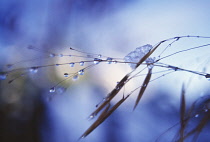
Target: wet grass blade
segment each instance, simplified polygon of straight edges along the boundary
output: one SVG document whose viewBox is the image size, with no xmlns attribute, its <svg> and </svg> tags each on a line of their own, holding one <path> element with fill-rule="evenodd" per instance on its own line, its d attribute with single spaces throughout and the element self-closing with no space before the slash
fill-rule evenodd
<svg viewBox="0 0 210 142">
<path fill-rule="evenodd" d="M 96 121 L 89 127 L 79 139 L 84 138 L 88 135 L 96 128 L 104 121 L 100 121 L 104 119 L 103 118 L 106 114 L 106 113 L 110 107 L 110 104 L 107 105 L 107 106 Z"/>
<path fill-rule="evenodd" d="M 84 133 L 80 138 L 80 139 L 83 138 L 84 138 L 88 135 L 96 128 L 105 120 L 121 105 L 129 96 L 130 95 L 126 96 L 124 99 L 124 97 L 119 101 L 109 110 L 110 106 L 110 102 L 108 105 L 98 118 Z"/>
<path fill-rule="evenodd" d="M 128 74 L 121 79 L 121 80 L 116 86 L 108 95 L 105 99 L 105 100 L 93 113 L 89 116 L 95 116 L 109 103 L 110 103 L 111 100 L 115 97 L 125 84 L 128 79 L 130 75 L 131 74 Z"/>
<path fill-rule="evenodd" d="M 135 109 L 138 104 L 146 89 L 148 85 L 151 78 L 152 73 L 152 69 L 149 69 L 148 73 L 143 83 L 137 98 L 133 109 L 134 111 Z"/>
</svg>

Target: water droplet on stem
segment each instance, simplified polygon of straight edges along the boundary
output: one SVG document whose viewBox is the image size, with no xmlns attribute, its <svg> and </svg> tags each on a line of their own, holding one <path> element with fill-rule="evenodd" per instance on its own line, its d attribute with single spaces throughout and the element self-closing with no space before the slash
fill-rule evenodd
<svg viewBox="0 0 210 142">
<path fill-rule="evenodd" d="M 94 58 L 94 64 L 99 64 L 101 60 L 102 59 Z"/>
<path fill-rule="evenodd" d="M 53 57 L 57 56 L 53 53 L 52 53 L 48 56 Z"/>
<path fill-rule="evenodd" d="M 71 66 L 69 67 L 74 67 L 75 63 L 73 63 L 73 62 L 69 64 Z"/>
<path fill-rule="evenodd" d="M 63 54 L 59 54 L 59 57 L 63 57 Z"/>
<path fill-rule="evenodd" d="M 80 66 L 84 66 L 84 61 L 82 61 L 78 64 L 80 64 Z"/>
<path fill-rule="evenodd" d="M 68 77 L 70 75 L 68 73 L 64 73 L 64 77 Z"/>
<path fill-rule="evenodd" d="M 98 58 L 101 58 L 103 56 L 100 54 L 98 54 Z"/>
<path fill-rule="evenodd" d="M 79 71 L 78 72 L 79 75 L 84 75 L 84 69 L 82 69 Z"/>
<path fill-rule="evenodd" d="M 55 87 L 51 87 L 53 88 L 50 88 L 49 92 L 52 93 L 56 92 L 55 91 Z"/>
<path fill-rule="evenodd" d="M 106 59 L 108 64 L 111 64 L 113 59 L 109 57 Z"/>
</svg>

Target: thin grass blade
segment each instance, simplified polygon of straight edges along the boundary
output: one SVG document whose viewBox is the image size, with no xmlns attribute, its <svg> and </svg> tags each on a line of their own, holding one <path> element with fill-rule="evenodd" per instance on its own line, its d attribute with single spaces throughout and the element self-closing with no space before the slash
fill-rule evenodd
<svg viewBox="0 0 210 142">
<path fill-rule="evenodd" d="M 84 138 L 88 135 L 96 128 L 105 120 L 121 105 L 129 96 L 128 94 L 128 96 L 124 98 L 124 97 L 119 101 L 109 110 L 110 106 L 110 103 L 106 108 L 101 114 L 98 118 L 85 132 L 80 138 L 80 139 L 83 138 Z"/>
<path fill-rule="evenodd" d="M 135 109 L 138 104 L 146 89 L 150 81 L 152 73 L 152 69 L 149 69 L 148 73 L 143 83 L 137 98 L 133 109 L 134 111 Z"/>
<path fill-rule="evenodd" d="M 128 79 L 130 75 L 131 74 L 128 74 L 121 79 L 121 80 L 116 86 L 108 95 L 105 99 L 105 100 L 93 113 L 92 112 L 90 116 L 95 116 L 109 103 L 110 103 L 111 100 L 115 97 L 125 84 Z"/>
<path fill-rule="evenodd" d="M 106 113 L 110 107 L 110 104 L 107 105 L 107 106 L 96 121 L 87 129 L 79 139 L 84 138 L 91 133 L 94 129 L 100 125 L 103 121 L 101 123 L 101 121 L 106 114 Z"/>
</svg>

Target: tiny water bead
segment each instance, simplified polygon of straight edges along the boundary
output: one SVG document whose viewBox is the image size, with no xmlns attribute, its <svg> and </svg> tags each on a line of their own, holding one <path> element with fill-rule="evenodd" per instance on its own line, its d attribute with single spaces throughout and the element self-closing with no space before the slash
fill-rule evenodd
<svg viewBox="0 0 210 142">
<path fill-rule="evenodd" d="M 78 64 L 80 64 L 80 66 L 84 66 L 84 61 L 82 61 Z"/>
<path fill-rule="evenodd" d="M 68 77 L 70 75 L 68 73 L 64 73 L 64 77 Z"/>
<path fill-rule="evenodd" d="M 53 57 L 57 56 L 53 53 L 52 53 L 48 56 Z"/>
<path fill-rule="evenodd" d="M 90 115 L 88 119 L 90 119 L 90 120 L 94 118 L 96 116 L 93 114 L 91 115 Z"/>
<path fill-rule="evenodd" d="M 101 59 L 95 58 L 94 59 L 94 64 L 99 64 L 101 61 Z"/>
<path fill-rule="evenodd" d="M 113 59 L 109 57 L 106 59 L 106 60 L 108 64 L 111 64 Z"/>
<path fill-rule="evenodd" d="M 98 58 L 101 58 L 103 56 L 100 54 L 98 54 Z"/>
<path fill-rule="evenodd" d="M 88 117 L 91 119 L 95 117 L 92 115 Z"/>
<path fill-rule="evenodd" d="M 78 72 L 79 75 L 84 75 L 84 69 L 82 69 L 79 71 Z"/>
<path fill-rule="evenodd" d="M 63 57 L 64 55 L 63 54 L 59 54 L 59 57 Z"/>
<path fill-rule="evenodd" d="M 5 80 L 7 78 L 7 74 L 5 73 L 0 73 L 0 80 Z"/>
<path fill-rule="evenodd" d="M 71 62 L 73 63 L 69 63 L 70 68 L 71 67 L 74 67 L 75 63 Z"/>
<path fill-rule="evenodd" d="M 49 92 L 52 93 L 56 92 L 55 91 L 55 87 L 51 87 L 53 88 L 50 88 Z"/>
<path fill-rule="evenodd" d="M 32 67 L 28 70 L 32 73 L 37 73 L 38 71 L 38 67 Z"/>
</svg>

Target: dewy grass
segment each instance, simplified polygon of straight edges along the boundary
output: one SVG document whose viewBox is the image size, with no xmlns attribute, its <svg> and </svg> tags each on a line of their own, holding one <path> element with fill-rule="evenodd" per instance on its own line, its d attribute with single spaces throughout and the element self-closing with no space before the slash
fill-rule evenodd
<svg viewBox="0 0 210 142">
<path fill-rule="evenodd" d="M 210 79 L 210 75 L 209 73 L 180 67 L 162 62 L 164 60 L 179 54 L 193 50 L 198 49 L 202 50 L 205 47 L 209 48 L 210 43 L 200 45 L 192 47 L 187 47 L 169 54 L 163 55 L 168 51 L 176 47 L 174 44 L 181 40 L 188 38 L 192 40 L 197 39 L 210 39 L 210 37 L 200 36 L 179 36 L 160 41 L 154 45 L 145 45 L 137 48 L 133 51 L 128 54 L 123 58 L 118 58 L 106 56 L 99 54 L 88 53 L 83 51 L 78 50 L 70 47 L 69 50 L 74 53 L 69 55 L 65 54 L 58 54 L 52 53 L 48 51 L 42 51 L 41 49 L 31 46 L 28 47 L 28 49 L 37 51 L 46 52 L 49 54 L 46 58 L 64 57 L 73 57 L 79 60 L 77 61 L 72 61 L 64 63 L 60 63 L 20 68 L 12 69 L 13 66 L 29 61 L 35 61 L 36 59 L 25 60 L 12 64 L 7 65 L 8 70 L 0 73 L 0 80 L 7 80 L 8 77 L 13 75 L 14 73 L 19 72 L 19 75 L 7 81 L 11 83 L 20 78 L 29 74 L 36 74 L 40 69 L 45 68 L 56 66 L 62 66 L 67 65 L 72 68 L 77 64 L 82 67 L 76 72 L 71 73 L 65 72 L 63 74 L 65 78 L 53 86 L 49 87 L 49 92 L 52 93 L 56 92 L 59 85 L 66 81 L 70 79 L 77 80 L 81 76 L 85 75 L 85 72 L 101 63 L 114 64 L 112 63 L 125 64 L 129 64 L 133 71 L 128 72 L 118 83 L 115 87 L 103 100 L 98 106 L 97 104 L 97 109 L 88 117 L 92 119 L 99 114 L 97 119 L 84 133 L 80 138 L 84 138 L 88 135 L 105 120 L 123 103 L 127 100 L 126 99 L 136 91 L 139 90 L 139 92 L 134 105 L 134 109 L 136 108 L 144 94 L 145 90 L 152 81 L 155 81 L 162 77 L 167 75 L 178 71 L 185 72 L 205 77 L 209 80 Z M 196 127 L 192 130 L 186 133 L 185 130 L 186 126 L 192 115 L 192 111 L 186 112 L 185 99 L 185 89 L 183 86 L 181 98 L 180 113 L 180 127 L 179 136 L 176 141 L 183 141 L 191 135 L 197 133 L 195 140 L 198 135 L 209 120 L 209 111 L 206 115 Z M 124 94 L 122 98 L 116 103 L 112 105 L 112 100 L 129 81 L 140 76 L 145 76 L 145 78 L 141 85 L 127 94 Z M 158 56 L 154 57 L 153 55 L 157 49 L 161 51 Z M 153 78 L 152 74 L 162 74 L 157 77 Z M 148 73 L 144 75 L 143 71 L 148 68 Z M 161 71 L 153 71 L 157 68 L 161 68 Z M 205 109 L 209 109 L 209 105 L 208 107 Z M 79 59 L 84 58 L 81 60 Z"/>
</svg>

